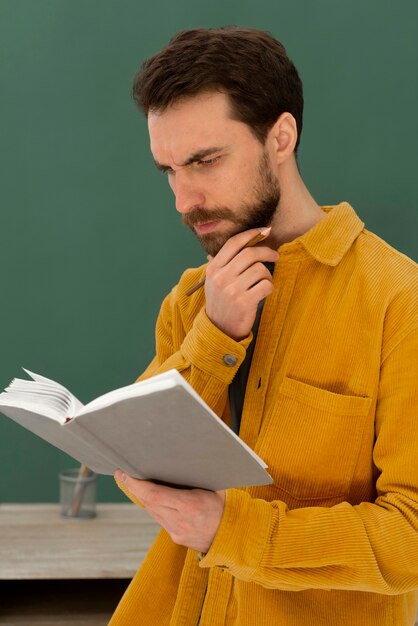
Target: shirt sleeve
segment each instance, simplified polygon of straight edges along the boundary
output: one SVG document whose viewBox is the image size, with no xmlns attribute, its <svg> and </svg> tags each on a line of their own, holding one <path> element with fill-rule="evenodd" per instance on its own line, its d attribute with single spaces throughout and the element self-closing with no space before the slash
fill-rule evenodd
<svg viewBox="0 0 418 626">
<path fill-rule="evenodd" d="M 206 315 L 204 304 L 201 304 L 197 314 L 192 311 L 182 311 L 178 305 L 177 288 L 174 288 L 163 302 L 156 325 L 156 355 L 146 370 L 137 380 L 140 381 L 173 368 L 178 370 L 207 404 L 220 416 L 223 412 L 227 399 L 228 387 L 245 357 L 246 350 L 252 339 L 252 333 L 242 341 L 236 342 L 215 326 Z M 186 329 L 188 318 L 193 318 L 190 328 Z"/>
<path fill-rule="evenodd" d="M 240 580 L 254 582 L 265 587 L 285 590 L 324 589 L 357 590 L 389 595 L 408 592 L 418 587 L 418 395 L 417 374 L 418 330 L 414 329 L 391 350 L 382 363 L 379 391 L 375 417 L 376 439 L 373 452 L 373 461 L 377 471 L 376 498 L 374 502 L 363 502 L 354 506 L 345 501 L 331 507 L 311 507 L 289 510 L 283 501 L 268 502 L 251 497 L 245 490 L 232 489 L 227 492 L 226 504 L 220 526 L 210 549 L 200 563 L 200 567 L 221 567 Z"/>
</svg>

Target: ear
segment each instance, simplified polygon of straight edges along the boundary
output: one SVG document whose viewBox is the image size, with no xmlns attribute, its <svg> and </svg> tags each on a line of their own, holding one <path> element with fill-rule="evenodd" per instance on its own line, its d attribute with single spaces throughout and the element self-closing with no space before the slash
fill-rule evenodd
<svg viewBox="0 0 418 626">
<path fill-rule="evenodd" d="M 295 147 L 298 135 L 296 121 L 292 114 L 285 111 L 284 113 L 280 115 L 276 122 L 270 130 L 268 136 L 273 153 L 277 164 L 281 164 L 294 154 Z"/>
</svg>

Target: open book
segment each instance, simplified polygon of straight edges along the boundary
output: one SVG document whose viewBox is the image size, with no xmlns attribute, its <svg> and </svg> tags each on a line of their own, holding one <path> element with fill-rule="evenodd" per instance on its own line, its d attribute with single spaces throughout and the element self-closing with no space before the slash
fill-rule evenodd
<svg viewBox="0 0 418 626">
<path fill-rule="evenodd" d="M 14 379 L 0 396 L 0 411 L 13 420 L 68 454 L 98 473 L 112 475 L 116 469 L 120 468 L 135 477 L 172 485 L 218 490 L 233 487 L 269 484 L 273 481 L 267 472 L 265 463 L 215 414 L 177 371 L 173 370 L 110 392 L 83 406 L 65 387 L 49 379 L 25 370 L 32 380 Z"/>
</svg>

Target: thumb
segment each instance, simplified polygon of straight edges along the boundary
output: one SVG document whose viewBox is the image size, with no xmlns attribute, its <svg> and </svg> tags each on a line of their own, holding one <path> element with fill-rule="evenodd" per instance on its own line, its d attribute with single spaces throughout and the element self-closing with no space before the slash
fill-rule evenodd
<svg viewBox="0 0 418 626">
<path fill-rule="evenodd" d="M 114 475 L 115 481 L 118 486 L 121 490 L 133 503 L 142 508 L 144 508 L 144 504 L 131 492 L 126 484 L 127 480 L 127 475 L 123 472 L 121 470 L 117 470 Z"/>
</svg>

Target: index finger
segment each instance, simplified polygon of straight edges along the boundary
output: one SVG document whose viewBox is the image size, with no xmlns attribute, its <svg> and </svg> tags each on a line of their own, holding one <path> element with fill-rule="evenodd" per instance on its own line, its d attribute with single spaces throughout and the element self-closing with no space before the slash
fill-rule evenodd
<svg viewBox="0 0 418 626">
<path fill-rule="evenodd" d="M 243 249 L 247 247 L 251 247 L 264 240 L 270 233 L 272 227 L 264 227 L 266 228 L 249 229 L 251 230 L 244 231 L 233 236 L 227 241 L 215 257 L 216 261 L 220 263 L 220 265 L 226 265 Z"/>
</svg>

